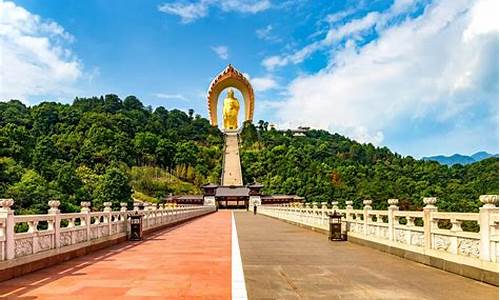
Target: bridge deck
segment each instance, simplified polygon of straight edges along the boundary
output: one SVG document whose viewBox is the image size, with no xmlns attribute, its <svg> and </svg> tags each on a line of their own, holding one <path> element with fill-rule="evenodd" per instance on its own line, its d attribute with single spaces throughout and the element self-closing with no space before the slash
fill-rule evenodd
<svg viewBox="0 0 500 300">
<path fill-rule="evenodd" d="M 141 242 L 129 242 L 106 249 L 24 276 L 0 283 L 0 299 L 128 299 L 229 299 L 231 294 L 231 212 L 225 211 L 203 217 L 177 227 L 158 232 Z"/>
<path fill-rule="evenodd" d="M 234 211 L 248 299 L 486 299 L 498 299 L 498 288 L 348 242 L 328 242 L 324 235 L 270 218 L 239 211 Z M 231 277 L 231 265 L 238 261 L 232 261 L 231 211 L 220 211 L 174 228 L 156 233 L 142 242 L 128 242 L 11 280 L 0 283 L 0 299 L 230 299 L 233 282 L 242 282 L 242 277 Z"/>
<path fill-rule="evenodd" d="M 235 213 L 235 217 L 246 284 L 249 299 L 460 299 L 498 299 L 498 288 L 407 260 L 366 247 L 347 242 L 329 242 L 325 235 L 264 216 L 255 216 L 249 213 Z"/>
</svg>

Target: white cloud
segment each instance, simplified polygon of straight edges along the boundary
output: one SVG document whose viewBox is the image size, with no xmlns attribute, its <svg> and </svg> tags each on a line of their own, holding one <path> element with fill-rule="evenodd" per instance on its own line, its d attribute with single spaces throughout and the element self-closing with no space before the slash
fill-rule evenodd
<svg viewBox="0 0 500 300">
<path fill-rule="evenodd" d="M 380 15 L 376 12 L 373 12 L 360 19 L 356 19 L 328 31 L 324 39 L 312 43 L 307 45 L 301 49 L 294 52 L 294 53 L 281 56 L 273 56 L 265 58 L 262 62 L 262 64 L 267 70 L 271 71 L 278 67 L 284 66 L 291 63 L 296 64 L 303 62 L 308 57 L 315 52 L 330 46 L 337 42 L 338 42 L 345 38 L 352 37 L 356 39 L 359 38 L 355 35 L 370 29 L 377 24 L 380 19 Z"/>
<path fill-rule="evenodd" d="M 155 93 L 154 96 L 156 96 L 158 98 L 170 100 L 177 100 L 188 101 L 188 100 L 184 95 L 180 94 L 175 94 L 159 93 Z"/>
<path fill-rule="evenodd" d="M 252 13 L 254 14 L 269 9 L 271 6 L 271 2 L 268 0 L 260 0 L 256 1 L 252 0 L 219 0 L 218 2 L 224 11 L 235 11 L 245 13 Z"/>
<path fill-rule="evenodd" d="M 288 62 L 288 60 L 279 56 L 272 56 L 264 59 L 262 63 L 263 66 L 270 71 L 271 71 L 277 67 L 286 65 Z"/>
<path fill-rule="evenodd" d="M 317 51 L 326 49 L 341 42 L 346 39 L 351 39 L 352 43 L 361 39 L 362 35 L 375 28 L 382 29 L 391 21 L 393 17 L 400 16 L 405 13 L 411 12 L 415 10 L 416 6 L 413 0 L 396 0 L 384 15 L 377 12 L 373 12 L 367 13 L 364 17 L 357 19 L 353 19 L 347 22 L 343 23 L 339 21 L 353 14 L 354 10 L 350 9 L 333 14 L 327 15 L 324 21 L 333 26 L 326 33 L 324 38 L 309 44 L 298 50 L 282 55 L 275 55 L 264 58 L 261 64 L 269 71 L 273 70 L 277 67 L 301 63 L 307 58 Z M 322 33 L 321 31 L 313 34 L 312 36 L 316 36 Z"/>
<path fill-rule="evenodd" d="M 243 13 L 249 13 L 254 14 L 269 9 L 272 3 L 268 0 L 218 0 L 220 1 L 212 0 L 200 0 L 197 2 L 188 2 L 181 0 L 176 0 L 171 2 L 162 4 L 158 6 L 158 10 L 165 13 L 179 16 L 182 23 L 189 23 L 194 21 L 197 19 L 205 17 L 209 14 L 210 7 L 217 7 L 225 12 L 229 12 L 233 11 Z"/>
<path fill-rule="evenodd" d="M 55 22 L 44 20 L 40 17 L 13 3 L 0 0 L 0 99 L 4 100 L 13 98 L 27 101 L 30 96 L 53 94 L 60 95 L 71 93 L 73 83 L 82 76 L 82 65 L 65 45 L 75 39 Z"/>
<path fill-rule="evenodd" d="M 201 1 L 196 3 L 191 3 L 177 2 L 167 3 L 163 4 L 158 7 L 159 11 L 169 14 L 178 15 L 181 19 L 182 23 L 189 23 L 199 18 L 205 17 L 208 13 L 209 3 L 212 1 L 205 1 Z"/>
<path fill-rule="evenodd" d="M 475 36 L 497 30 L 498 28 L 498 24 L 497 13 L 499 9 L 498 1 L 492 0 L 486 0 L 480 2 L 472 9 L 471 16 L 471 21 L 469 25 L 465 31 L 463 37 L 467 40 L 473 39 Z"/>
<path fill-rule="evenodd" d="M 257 29 L 256 32 L 257 37 L 260 39 L 268 41 L 277 42 L 281 41 L 281 40 L 277 35 L 273 34 L 273 26 L 269 24 L 265 27 Z"/>
<path fill-rule="evenodd" d="M 256 34 L 258 38 L 263 39 L 268 39 L 270 35 L 273 28 L 272 25 L 268 25 L 264 28 L 261 28 L 256 30 Z"/>
<path fill-rule="evenodd" d="M 259 92 L 278 88 L 279 86 L 278 82 L 273 78 L 271 76 L 268 76 L 264 77 L 258 77 L 252 78 L 250 79 L 253 89 Z"/>
<path fill-rule="evenodd" d="M 377 12 L 371 12 L 362 18 L 353 20 L 337 28 L 329 30 L 321 45 L 326 46 L 330 45 L 346 37 L 352 36 L 354 34 L 362 32 L 371 28 L 378 22 L 380 18 L 380 14 Z"/>
<path fill-rule="evenodd" d="M 229 57 L 229 48 L 226 46 L 221 45 L 219 46 L 215 46 L 210 48 L 217 54 L 217 56 L 220 58 L 224 60 L 227 60 Z"/>
<path fill-rule="evenodd" d="M 331 23 L 335 23 L 355 13 L 355 9 L 351 8 L 349 9 L 340 11 L 332 14 L 328 14 L 325 19 L 326 22 Z"/>
<path fill-rule="evenodd" d="M 329 66 L 315 74 L 297 77 L 288 87 L 288 95 L 278 113 L 278 118 L 290 126 L 305 125 L 332 130 L 349 135 L 362 142 L 371 142 L 379 144 L 383 141 L 385 131 L 397 126 L 406 126 L 414 120 L 428 120 L 438 125 L 443 122 L 457 123 L 459 119 L 479 121 L 492 116 L 498 121 L 498 31 L 487 19 L 492 19 L 496 15 L 480 11 L 499 11 L 496 2 L 490 7 L 483 1 L 477 2 L 450 0 L 430 4 L 421 16 L 407 19 L 390 26 L 376 26 L 378 38 L 362 46 L 357 45 L 355 35 L 339 34 L 348 39 L 343 47 L 331 47 L 332 55 Z M 268 62 L 268 66 L 282 64 L 282 57 Z M 377 19 L 387 18 L 387 15 L 378 15 Z M 356 27 L 352 21 L 351 29 L 366 27 Z M 343 32 L 353 32 L 345 28 Z"/>
</svg>

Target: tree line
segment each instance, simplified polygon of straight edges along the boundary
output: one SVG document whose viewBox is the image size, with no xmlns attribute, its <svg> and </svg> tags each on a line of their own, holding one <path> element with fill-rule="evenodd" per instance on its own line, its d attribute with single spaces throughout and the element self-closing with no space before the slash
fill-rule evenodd
<svg viewBox="0 0 500 300">
<path fill-rule="evenodd" d="M 387 199 L 398 198 L 401 210 L 417 210 L 423 208 L 422 198 L 432 196 L 439 198 L 438 207 L 443 210 L 464 212 L 477 211 L 480 206 L 479 196 L 483 194 L 498 194 L 499 177 L 498 168 L 498 158 L 491 158 L 465 166 L 457 165 L 450 167 L 431 161 L 417 160 L 410 156 L 403 156 L 392 152 L 386 147 L 376 147 L 371 144 L 361 144 L 338 134 L 334 134 L 321 130 L 310 130 L 303 136 L 295 136 L 291 130 L 279 131 L 269 127 L 266 122 L 258 122 L 257 126 L 248 122 L 244 124 L 241 136 L 242 142 L 241 157 L 244 182 L 258 181 L 264 185 L 264 192 L 270 194 L 296 194 L 306 197 L 308 201 L 340 201 L 353 200 L 355 207 L 361 208 L 363 199 L 372 199 L 374 209 L 386 209 Z"/>
<path fill-rule="evenodd" d="M 222 164 L 223 135 L 219 129 L 211 127 L 208 120 L 190 110 L 186 112 L 176 109 L 168 110 L 161 106 L 154 109 L 145 105 L 133 95 L 123 99 L 111 94 L 99 97 L 75 98 L 72 104 L 45 102 L 29 107 L 16 100 L 0 103 L 0 197 L 14 197 L 16 213 L 44 213 L 47 209 L 47 200 L 60 199 L 62 211 L 78 211 L 80 201 L 91 201 L 94 209 L 101 209 L 103 201 L 111 201 L 116 208 L 123 201 L 131 202 L 133 197 L 147 201 L 158 201 L 169 194 L 186 194 L 201 193 L 199 187 L 206 183 L 219 183 Z M 422 207 L 421 199 L 425 196 L 439 196 L 438 207 L 448 211 L 474 211 L 480 207 L 479 194 L 498 193 L 498 158 L 491 158 L 465 166 L 457 165 L 450 167 L 434 162 L 418 160 L 391 152 L 388 148 L 358 143 L 343 136 L 320 130 L 310 130 L 303 136 L 295 136 L 292 131 L 279 131 L 269 127 L 269 122 L 259 121 L 254 124 L 245 121 L 241 136 L 241 164 L 245 183 L 256 181 L 263 183 L 266 194 L 296 194 L 312 201 L 352 200 L 360 208 L 363 199 L 372 199 L 375 210 L 385 208 L 389 198 L 399 198 L 401 209 L 418 209 Z"/>
<path fill-rule="evenodd" d="M 120 202 L 131 202 L 134 184 L 157 199 L 176 192 L 179 185 L 181 192 L 195 190 L 185 185 L 196 186 L 219 179 L 223 138 L 219 130 L 211 127 L 208 121 L 190 110 L 186 113 L 178 109 L 168 110 L 161 106 L 154 109 L 145 106 L 134 95 L 123 99 L 111 94 L 106 96 L 75 99 L 72 104 L 45 102 L 29 107 L 16 100 L 0 103 L 0 197 L 14 197 L 16 213 L 41 213 L 46 211 L 48 199 L 60 199 L 62 211 L 77 211 L 81 201 L 91 201 L 94 209 L 100 209 L 104 201 L 112 201 L 117 208 Z M 159 185 L 153 190 L 145 188 L 154 184 L 160 177 L 148 172 L 131 169 L 138 166 L 144 168 L 158 168 L 167 173 L 174 174 L 181 184 L 173 185 Z"/>
</svg>

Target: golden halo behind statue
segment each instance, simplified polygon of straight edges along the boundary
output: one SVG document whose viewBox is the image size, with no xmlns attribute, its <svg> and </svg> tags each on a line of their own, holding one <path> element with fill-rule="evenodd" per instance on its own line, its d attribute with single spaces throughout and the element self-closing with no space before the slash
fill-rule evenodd
<svg viewBox="0 0 500 300">
<path fill-rule="evenodd" d="M 218 126 L 217 119 L 218 118 L 217 111 L 218 98 L 221 92 L 228 87 L 232 87 L 239 90 L 244 99 L 245 105 L 245 121 L 253 121 L 254 105 L 254 93 L 251 85 L 247 78 L 230 64 L 221 72 L 217 75 L 210 85 L 207 94 L 208 108 L 210 124 L 215 127 Z"/>
</svg>

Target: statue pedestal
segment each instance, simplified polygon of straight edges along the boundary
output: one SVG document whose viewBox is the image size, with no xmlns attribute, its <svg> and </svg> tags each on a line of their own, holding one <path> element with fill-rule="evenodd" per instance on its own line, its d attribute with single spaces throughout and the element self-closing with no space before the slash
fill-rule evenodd
<svg viewBox="0 0 500 300">
<path fill-rule="evenodd" d="M 241 129 L 225 129 L 223 130 L 224 134 L 231 135 L 235 135 L 239 134 L 240 130 Z"/>
</svg>

